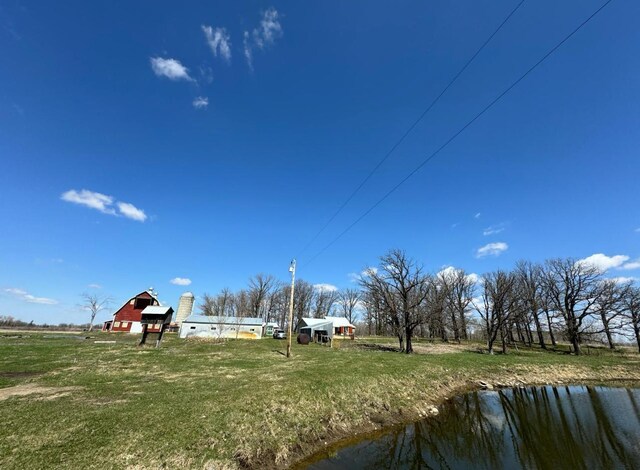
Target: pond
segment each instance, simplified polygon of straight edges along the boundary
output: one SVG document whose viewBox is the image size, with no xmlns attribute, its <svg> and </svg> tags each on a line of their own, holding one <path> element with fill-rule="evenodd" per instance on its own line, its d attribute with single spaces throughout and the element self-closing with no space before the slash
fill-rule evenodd
<svg viewBox="0 0 640 470">
<path fill-rule="evenodd" d="M 453 399 L 441 406 L 439 415 L 333 451 L 331 455 L 318 455 L 302 464 L 302 468 L 318 470 L 337 469 L 488 469 L 615 468 L 640 469 L 640 389 L 577 386 L 559 387 L 548 386 L 476 392 Z"/>
</svg>

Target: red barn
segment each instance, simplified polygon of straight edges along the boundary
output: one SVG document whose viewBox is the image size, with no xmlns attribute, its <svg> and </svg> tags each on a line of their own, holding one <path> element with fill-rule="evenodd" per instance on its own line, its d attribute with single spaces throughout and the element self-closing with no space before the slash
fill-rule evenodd
<svg viewBox="0 0 640 470">
<path fill-rule="evenodd" d="M 119 332 L 142 333 L 142 328 L 141 320 L 142 318 L 142 311 L 148 306 L 159 306 L 160 304 L 152 291 L 144 291 L 130 299 L 118 310 L 113 315 L 109 331 Z"/>
</svg>

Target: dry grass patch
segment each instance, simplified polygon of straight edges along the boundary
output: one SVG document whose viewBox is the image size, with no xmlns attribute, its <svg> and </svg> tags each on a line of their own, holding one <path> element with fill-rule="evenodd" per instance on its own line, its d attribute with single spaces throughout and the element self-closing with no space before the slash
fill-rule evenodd
<svg viewBox="0 0 640 470">
<path fill-rule="evenodd" d="M 33 395 L 38 395 L 38 399 L 43 399 L 50 400 L 70 395 L 72 393 L 82 389 L 79 387 L 48 387 L 32 383 L 14 386 L 0 389 L 0 401 L 15 397 L 23 397 Z"/>
</svg>

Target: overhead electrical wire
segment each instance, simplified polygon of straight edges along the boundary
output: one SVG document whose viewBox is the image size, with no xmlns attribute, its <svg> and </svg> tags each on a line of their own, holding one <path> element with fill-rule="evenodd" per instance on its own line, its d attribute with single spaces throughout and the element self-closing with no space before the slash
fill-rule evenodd
<svg viewBox="0 0 640 470">
<path fill-rule="evenodd" d="M 373 175 L 394 152 L 414 129 L 439 101 L 440 99 L 456 81 L 482 51 L 523 4 L 525 0 L 521 0 L 470 58 L 441 91 L 432 101 L 428 106 L 410 126 L 394 144 L 391 148 L 368 174 L 330 218 L 295 257 L 298 257 L 305 252 L 324 230 L 328 227 L 369 180 Z"/>
<path fill-rule="evenodd" d="M 437 149 L 426 158 L 406 176 L 393 187 L 381 198 L 343 230 L 342 232 L 312 257 L 304 263 L 302 267 L 309 265 L 350 230 L 370 213 L 379 205 L 444 149 L 478 119 L 490 109 L 534 70 L 556 51 L 566 42 L 587 24 L 600 12 L 614 0 L 608 0 L 603 4 L 551 49 L 540 59 L 523 74 L 487 105 Z"/>
</svg>

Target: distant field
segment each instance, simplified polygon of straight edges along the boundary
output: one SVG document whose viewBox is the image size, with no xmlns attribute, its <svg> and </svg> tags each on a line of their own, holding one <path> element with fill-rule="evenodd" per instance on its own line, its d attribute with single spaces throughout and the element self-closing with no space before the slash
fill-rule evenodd
<svg viewBox="0 0 640 470">
<path fill-rule="evenodd" d="M 169 334 L 161 349 L 135 347 L 136 336 L 99 333 L 68 335 L 13 331 L 0 337 L 0 468 L 221 468 L 286 466 L 314 450 L 338 438 L 401 421 L 416 419 L 430 406 L 483 380 L 489 383 L 521 384 L 640 381 L 640 355 L 630 352 L 610 352 L 599 348 L 580 358 L 557 352 L 522 349 L 505 356 L 478 354 L 479 344 L 451 345 L 423 342 L 416 343 L 419 354 L 408 356 L 386 350 L 396 344 L 392 339 L 371 338 L 339 343 L 335 349 L 318 345 L 294 346 L 292 360 L 283 357 L 285 342 L 269 339 L 251 341 L 231 340 L 221 343 L 183 341 Z M 116 344 L 95 344 L 95 340 L 117 340 Z"/>
</svg>

